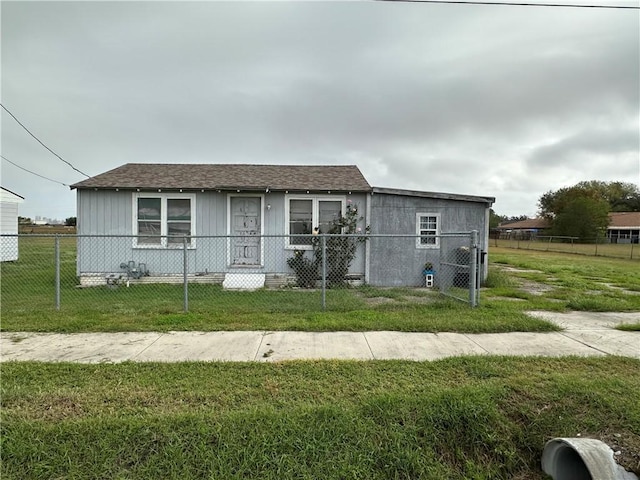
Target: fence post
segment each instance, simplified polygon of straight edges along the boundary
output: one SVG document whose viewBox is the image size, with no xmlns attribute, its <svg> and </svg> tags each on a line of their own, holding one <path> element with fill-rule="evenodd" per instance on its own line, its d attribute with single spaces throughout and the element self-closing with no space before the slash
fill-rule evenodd
<svg viewBox="0 0 640 480">
<path fill-rule="evenodd" d="M 630 259 L 633 260 L 633 253 L 634 247 L 633 236 L 632 234 L 630 241 L 631 248 Z"/>
<path fill-rule="evenodd" d="M 187 237 L 183 235 L 183 276 L 184 298 L 183 311 L 188 313 L 188 284 L 187 273 L 188 268 L 187 245 Z"/>
<path fill-rule="evenodd" d="M 326 308 L 326 280 L 327 276 L 326 253 L 326 237 L 324 233 L 321 237 L 322 257 L 322 309 L 325 310 Z"/>
<path fill-rule="evenodd" d="M 470 257 L 471 262 L 470 269 L 469 285 L 470 291 L 470 305 L 475 308 L 478 304 L 477 285 L 477 269 L 478 239 L 478 230 L 472 230 L 470 237 Z"/>
<path fill-rule="evenodd" d="M 60 310 L 61 302 L 61 287 L 60 270 L 61 266 L 60 257 L 60 241 L 59 234 L 55 234 L 54 241 L 55 268 L 55 298 L 56 310 Z"/>
<path fill-rule="evenodd" d="M 599 237 L 597 232 L 596 234 L 595 243 L 595 252 L 594 256 L 598 256 L 598 241 Z"/>
</svg>

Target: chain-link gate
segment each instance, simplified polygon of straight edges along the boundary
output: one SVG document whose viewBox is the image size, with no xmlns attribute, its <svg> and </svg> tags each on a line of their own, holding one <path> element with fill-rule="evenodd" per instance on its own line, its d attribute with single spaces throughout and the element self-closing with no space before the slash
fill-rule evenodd
<svg viewBox="0 0 640 480">
<path fill-rule="evenodd" d="M 440 276 L 438 284 L 442 294 L 467 302 L 472 306 L 478 306 L 481 279 L 479 264 L 480 251 L 478 247 L 477 232 L 463 235 L 443 235 L 440 240 Z"/>
</svg>

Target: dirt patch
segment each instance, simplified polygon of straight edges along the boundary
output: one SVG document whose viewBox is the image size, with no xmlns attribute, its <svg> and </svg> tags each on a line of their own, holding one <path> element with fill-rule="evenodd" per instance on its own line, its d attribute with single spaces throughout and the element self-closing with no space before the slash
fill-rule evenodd
<svg viewBox="0 0 640 480">
<path fill-rule="evenodd" d="M 556 288 L 555 287 L 544 283 L 532 280 L 515 277 L 514 279 L 518 284 L 518 288 L 523 291 L 532 295 L 540 296 L 552 291 Z M 509 266 L 499 265 L 498 268 L 502 271 L 512 273 L 528 273 L 526 274 L 534 273 L 540 274 L 545 273 L 539 270 L 515 268 Z"/>
<path fill-rule="evenodd" d="M 519 288 L 527 293 L 538 296 L 544 295 L 544 294 L 554 290 L 554 287 L 546 284 L 529 280 L 518 279 L 516 280 L 520 283 Z"/>
<path fill-rule="evenodd" d="M 67 396 L 56 396 L 48 399 L 39 405 L 40 415 L 46 419 L 51 420 L 63 420 L 67 418 L 80 416 L 84 414 L 84 409 L 77 403 L 77 399 Z"/>
<path fill-rule="evenodd" d="M 607 433 L 602 435 L 592 437 L 598 439 L 607 444 L 613 451 L 616 462 L 627 470 L 640 476 L 640 435 L 635 435 L 628 433 L 621 434 L 619 433 Z"/>
<path fill-rule="evenodd" d="M 526 269 L 521 269 L 513 267 L 501 265 L 499 265 L 500 270 L 508 272 L 517 273 L 545 273 L 541 271 L 540 270 Z"/>
<path fill-rule="evenodd" d="M 391 303 L 395 302 L 395 300 L 387 297 L 369 297 L 364 299 L 368 306 L 374 306 Z"/>
<path fill-rule="evenodd" d="M 602 284 L 610 289 L 617 290 L 629 295 L 640 295 L 640 291 L 629 290 L 609 283 L 602 283 Z"/>
<path fill-rule="evenodd" d="M 408 302 L 412 303 L 425 304 L 432 303 L 437 299 L 433 296 L 406 296 L 402 299 Z"/>
<path fill-rule="evenodd" d="M 519 298 L 514 297 L 494 296 L 489 296 L 491 297 L 486 297 L 492 300 L 511 301 L 514 302 L 523 302 L 527 300 Z"/>
</svg>

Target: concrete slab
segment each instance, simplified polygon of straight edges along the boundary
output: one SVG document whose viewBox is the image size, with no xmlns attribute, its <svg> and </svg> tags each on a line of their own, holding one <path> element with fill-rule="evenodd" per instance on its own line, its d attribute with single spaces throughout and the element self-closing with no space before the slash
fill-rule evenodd
<svg viewBox="0 0 640 480">
<path fill-rule="evenodd" d="M 567 330 L 588 330 L 597 329 L 601 330 L 614 328 L 620 324 L 640 322 L 640 312 L 579 312 L 575 311 L 566 313 L 551 312 L 543 311 L 531 311 L 526 313 L 534 317 L 549 321 Z"/>
<path fill-rule="evenodd" d="M 120 362 L 128 360 L 139 354 L 160 338 L 163 334 L 156 332 L 123 332 L 121 333 L 86 333 L 64 334 L 18 333 L 3 333 L 1 337 L 1 361 L 20 360 L 25 361 L 29 360 L 53 362 L 68 362 L 91 363 Z"/>
<path fill-rule="evenodd" d="M 373 358 L 369 347 L 363 333 L 359 332 L 271 332 L 266 334 L 256 357 L 257 361 L 273 362 L 277 361 L 303 359 L 346 359 L 369 360 Z"/>
<path fill-rule="evenodd" d="M 615 330 L 593 330 L 591 331 L 568 331 L 564 332 L 565 336 L 597 349 L 611 355 L 617 355 L 640 359 L 640 332 L 626 332 Z"/>
<path fill-rule="evenodd" d="M 239 331 L 235 332 L 170 332 L 165 334 L 142 352 L 135 356 L 134 361 L 163 362 L 202 361 L 236 361 L 240 362 L 253 361 L 262 342 L 264 332 L 250 331 Z"/>
<path fill-rule="evenodd" d="M 472 355 L 486 353 L 481 347 L 462 334 L 454 333 L 418 333 L 383 331 L 366 332 L 365 336 L 375 359 L 402 359 L 419 361 L 428 360 L 434 360 L 451 356 Z"/>
<path fill-rule="evenodd" d="M 487 354 L 496 355 L 541 356 L 603 356 L 603 352 L 568 337 L 559 332 L 540 333 L 518 332 L 510 333 L 482 334 L 466 334 L 468 338 L 485 350 Z"/>
<path fill-rule="evenodd" d="M 453 356 L 486 354 L 501 355 L 562 356 L 567 355 L 600 356 L 609 354 L 640 358 L 640 332 L 624 332 L 611 328 L 621 323 L 632 323 L 640 320 L 640 313 L 616 313 L 573 312 L 564 314 L 552 312 L 530 312 L 532 316 L 551 321 L 564 328 L 562 332 L 540 333 L 526 333 L 522 332 L 495 334 L 417 333 L 374 331 L 370 332 L 268 332 L 256 331 L 234 332 L 138 332 L 58 334 L 13 332 L 0 332 L 0 361 L 33 361 L 91 363 L 133 361 L 264 361 L 268 362 L 299 359 L 379 359 L 432 360 Z"/>
<path fill-rule="evenodd" d="M 252 291 L 264 287 L 266 278 L 266 274 L 248 273 L 227 273 L 222 284 L 224 289 L 237 290 L 243 290 Z"/>
</svg>

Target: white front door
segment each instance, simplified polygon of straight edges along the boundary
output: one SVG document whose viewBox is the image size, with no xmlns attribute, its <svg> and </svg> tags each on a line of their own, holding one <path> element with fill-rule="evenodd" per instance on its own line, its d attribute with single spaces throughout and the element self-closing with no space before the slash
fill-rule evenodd
<svg viewBox="0 0 640 480">
<path fill-rule="evenodd" d="M 259 266 L 261 262 L 261 197 L 239 197 L 235 196 L 230 198 L 230 232 L 232 236 L 230 252 L 232 266 Z"/>
</svg>

